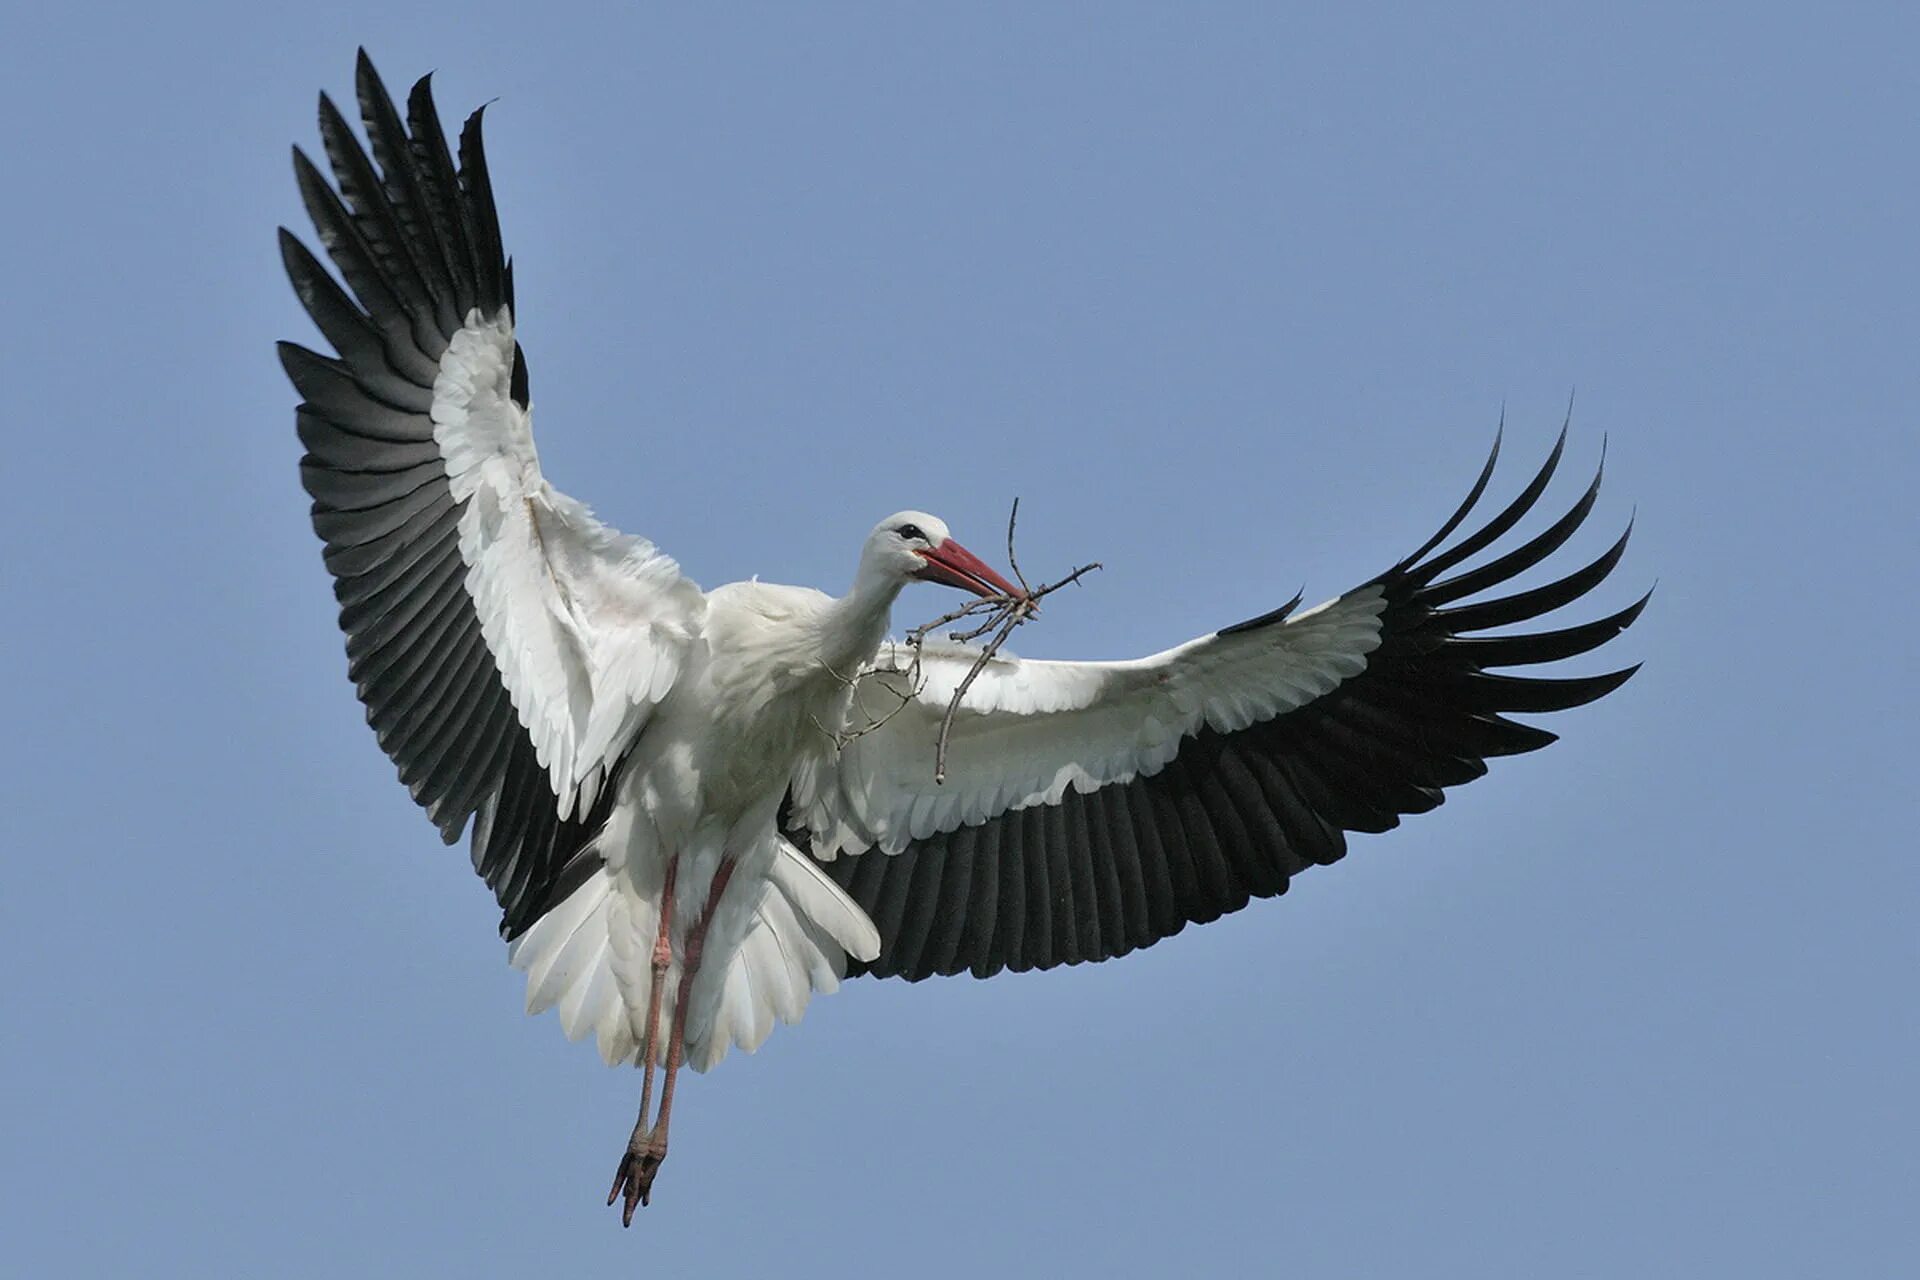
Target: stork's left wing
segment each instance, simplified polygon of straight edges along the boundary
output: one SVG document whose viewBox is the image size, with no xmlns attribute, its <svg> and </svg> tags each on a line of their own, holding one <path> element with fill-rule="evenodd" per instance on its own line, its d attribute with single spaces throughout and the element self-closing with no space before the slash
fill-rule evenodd
<svg viewBox="0 0 1920 1280">
<path fill-rule="evenodd" d="M 944 786 L 933 781 L 940 718 L 978 651 L 930 644 L 913 672 L 911 652 L 882 653 L 879 671 L 859 683 L 857 713 L 880 726 L 799 771 L 790 794 L 787 825 L 874 919 L 884 944 L 877 960 L 853 970 L 913 979 L 970 970 L 978 976 L 1117 956 L 1286 889 L 1290 875 L 1345 854 L 1345 831 L 1380 832 L 1443 802 L 1443 789 L 1482 775 L 1487 757 L 1537 750 L 1555 736 L 1501 714 L 1560 710 L 1593 701 L 1625 682 L 1635 668 L 1573 679 L 1498 674 L 1496 670 L 1586 654 L 1629 626 L 1646 599 L 1586 625 L 1522 634 L 1475 634 L 1535 619 L 1584 595 L 1609 574 L 1625 549 L 1626 534 L 1594 562 L 1546 585 L 1494 599 L 1459 603 L 1508 581 L 1556 551 L 1586 519 L 1598 490 L 1599 475 L 1571 510 L 1541 533 L 1477 568 L 1441 578 L 1506 535 L 1535 506 L 1561 459 L 1566 432 L 1524 492 L 1482 528 L 1440 551 L 1485 493 L 1499 443 L 1466 500 L 1434 538 L 1389 571 L 1326 604 L 1296 613 L 1296 603 L 1149 658 L 1123 662 L 1048 662 L 996 655 L 970 687 L 952 724 Z"/>
</svg>

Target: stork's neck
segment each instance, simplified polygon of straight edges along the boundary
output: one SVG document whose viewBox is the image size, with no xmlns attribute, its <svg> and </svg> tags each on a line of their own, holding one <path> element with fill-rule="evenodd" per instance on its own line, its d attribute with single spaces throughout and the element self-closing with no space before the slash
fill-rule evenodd
<svg viewBox="0 0 1920 1280">
<path fill-rule="evenodd" d="M 834 671 L 849 672 L 867 663 L 876 653 L 889 625 L 891 608 L 904 584 L 899 578 L 863 561 L 850 590 L 827 608 L 821 619 L 821 656 Z"/>
</svg>

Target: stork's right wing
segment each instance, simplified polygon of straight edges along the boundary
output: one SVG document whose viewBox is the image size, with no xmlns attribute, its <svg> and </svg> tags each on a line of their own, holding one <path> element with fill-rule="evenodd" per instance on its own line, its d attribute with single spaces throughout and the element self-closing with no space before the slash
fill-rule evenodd
<svg viewBox="0 0 1920 1280">
<path fill-rule="evenodd" d="M 295 175 L 321 243 L 346 282 L 344 290 L 290 232 L 280 230 L 283 259 L 298 296 L 338 357 L 282 342 L 281 361 L 303 400 L 296 419 L 307 454 L 300 467 L 340 606 L 351 674 L 381 745 L 449 844 L 474 814 L 473 861 L 503 906 L 503 933 L 513 938 L 599 864 L 587 845 L 599 796 L 652 709 L 672 685 L 704 612 L 704 595 L 650 542 L 613 531 L 543 479 L 531 435 L 526 364 L 515 337 L 511 265 L 504 256 L 476 110 L 461 133 L 457 170 L 424 77 L 410 93 L 405 126 L 363 50 L 355 79 L 372 161 L 328 97 L 320 97 L 320 129 L 338 192 L 296 148 Z"/>
</svg>

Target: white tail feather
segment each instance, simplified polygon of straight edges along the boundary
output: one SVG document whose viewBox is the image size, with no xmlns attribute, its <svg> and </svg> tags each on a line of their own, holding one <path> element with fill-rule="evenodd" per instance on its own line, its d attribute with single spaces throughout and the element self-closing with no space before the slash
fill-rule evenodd
<svg viewBox="0 0 1920 1280">
<path fill-rule="evenodd" d="M 775 874 L 768 882 L 746 931 L 718 982 L 700 980 L 688 1022 L 687 1061 L 703 1073 L 719 1062 L 733 1045 L 754 1053 L 770 1034 L 776 1018 L 790 1024 L 800 1021 L 812 992 L 832 993 L 845 973 L 846 947 L 788 894 L 790 880 Z"/>
<path fill-rule="evenodd" d="M 797 852 L 783 844 L 758 904 L 744 913 L 745 936 L 729 949 L 709 939 L 709 962 L 724 961 L 724 970 L 703 971 L 688 1017 L 686 1062 L 702 1072 L 717 1064 L 734 1044 L 751 1053 L 765 1041 L 776 1022 L 798 1023 L 813 992 L 831 993 L 844 975 L 847 952 L 871 959 L 878 952 L 878 931 L 855 903 Z M 657 907 L 640 897 L 625 874 L 596 874 L 509 945 L 509 963 L 527 974 L 527 1009 L 533 1014 L 557 1006 L 563 1031 L 572 1041 L 593 1033 L 602 1058 L 610 1064 L 637 1063 L 652 979 L 650 959 Z M 662 993 L 660 1061 L 665 1056 L 664 1029 L 671 1025 L 680 975 L 678 963 L 668 969 Z"/>
<path fill-rule="evenodd" d="M 809 857 L 781 837 L 770 874 L 773 882 L 794 906 L 801 919 L 815 922 L 850 955 L 864 962 L 878 958 L 880 939 L 876 926 L 861 908 Z"/>
<path fill-rule="evenodd" d="M 610 886 L 604 877 L 595 877 L 546 914 L 509 946 L 509 963 L 528 972 L 527 1012 L 537 1014 L 552 1006 L 574 981 L 587 978 L 588 948 L 606 943 L 605 919 Z"/>
</svg>

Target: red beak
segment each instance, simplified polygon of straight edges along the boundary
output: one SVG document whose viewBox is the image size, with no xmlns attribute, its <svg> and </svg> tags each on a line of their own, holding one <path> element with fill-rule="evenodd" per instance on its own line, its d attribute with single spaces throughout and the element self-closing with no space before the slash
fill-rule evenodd
<svg viewBox="0 0 1920 1280">
<path fill-rule="evenodd" d="M 1024 597 L 1026 593 L 1009 582 L 988 565 L 953 539 L 949 538 L 938 547 L 915 552 L 925 560 L 925 566 L 915 576 L 921 579 L 970 591 L 982 597 Z"/>
</svg>

